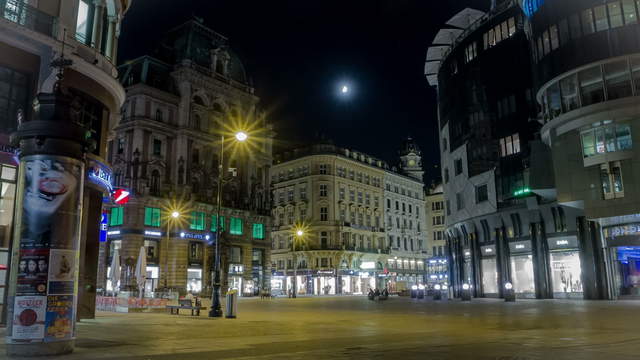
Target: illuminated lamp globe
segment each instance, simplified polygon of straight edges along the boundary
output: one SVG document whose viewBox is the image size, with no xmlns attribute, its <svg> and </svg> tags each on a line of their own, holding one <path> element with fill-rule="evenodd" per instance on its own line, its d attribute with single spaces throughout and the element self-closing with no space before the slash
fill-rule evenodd
<svg viewBox="0 0 640 360">
<path fill-rule="evenodd" d="M 171 214 L 172 217 L 174 218 L 178 218 L 180 215 L 180 213 L 176 211 L 173 211 Z"/>
<path fill-rule="evenodd" d="M 434 286 L 435 291 L 436 290 L 440 290 L 441 289 L 441 285 L 437 284 Z"/>
<path fill-rule="evenodd" d="M 418 286 L 416 285 L 414 285 L 410 288 L 413 290 L 417 290 L 418 288 Z"/>
<path fill-rule="evenodd" d="M 243 141 L 247 140 L 248 136 L 246 133 L 242 132 L 237 132 L 235 135 L 236 140 L 240 141 L 241 142 L 245 142 Z"/>
<path fill-rule="evenodd" d="M 304 235 L 304 231 L 302 230 L 297 230 L 296 233 L 297 236 L 300 237 Z"/>
<path fill-rule="evenodd" d="M 462 285 L 463 290 L 469 290 L 470 287 L 469 284 L 465 283 Z"/>
<path fill-rule="evenodd" d="M 514 287 L 513 286 L 511 282 L 507 282 L 506 284 L 505 282 L 505 288 L 506 290 L 510 290 Z"/>
</svg>

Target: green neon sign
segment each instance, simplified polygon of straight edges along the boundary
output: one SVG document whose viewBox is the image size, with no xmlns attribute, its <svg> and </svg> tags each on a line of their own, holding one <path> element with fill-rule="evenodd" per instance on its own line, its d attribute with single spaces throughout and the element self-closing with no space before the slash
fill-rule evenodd
<svg viewBox="0 0 640 360">
<path fill-rule="evenodd" d="M 519 190 L 518 190 L 513 193 L 513 194 L 515 197 L 524 196 L 530 194 L 531 192 L 530 188 L 524 188 Z"/>
</svg>

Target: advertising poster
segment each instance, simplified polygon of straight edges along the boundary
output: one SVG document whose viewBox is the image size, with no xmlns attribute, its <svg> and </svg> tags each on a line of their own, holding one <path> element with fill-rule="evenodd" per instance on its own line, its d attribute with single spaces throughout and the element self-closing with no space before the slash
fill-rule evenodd
<svg viewBox="0 0 640 360">
<path fill-rule="evenodd" d="M 76 250 L 65 250 L 51 249 L 50 252 L 48 280 L 49 280 L 49 295 L 72 295 L 74 292 L 74 285 L 76 277 Z"/>
<path fill-rule="evenodd" d="M 40 248 L 75 249 L 78 245 L 79 208 L 81 203 L 82 164 L 72 159 L 52 156 L 26 157 L 22 162 L 25 169 L 25 175 L 21 238 L 20 245 L 21 249 Z"/>
<path fill-rule="evenodd" d="M 35 340 L 40 341 L 44 338 L 45 316 L 47 300 L 47 296 L 15 296 L 12 330 L 12 339 L 16 342 L 20 342 L 23 340 L 26 342 Z"/>
<path fill-rule="evenodd" d="M 17 282 L 16 295 L 46 295 L 47 285 L 47 280 L 49 260 L 49 249 L 20 249 L 20 258 L 18 266 Z"/>
<path fill-rule="evenodd" d="M 68 340 L 73 338 L 73 329 L 74 323 L 73 319 L 74 297 L 71 295 L 49 295 L 47 299 L 45 331 L 45 342 L 51 342 L 63 340 Z"/>
</svg>

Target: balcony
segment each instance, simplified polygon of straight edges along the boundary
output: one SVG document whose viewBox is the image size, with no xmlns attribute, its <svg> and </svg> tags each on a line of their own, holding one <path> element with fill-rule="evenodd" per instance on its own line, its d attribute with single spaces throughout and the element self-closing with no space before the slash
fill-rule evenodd
<svg viewBox="0 0 640 360">
<path fill-rule="evenodd" d="M 0 0 L 0 11 L 2 11 L 2 18 L 22 26 L 28 29 L 50 37 L 56 37 L 56 31 L 58 22 L 57 18 L 41 11 L 19 0 Z"/>
</svg>

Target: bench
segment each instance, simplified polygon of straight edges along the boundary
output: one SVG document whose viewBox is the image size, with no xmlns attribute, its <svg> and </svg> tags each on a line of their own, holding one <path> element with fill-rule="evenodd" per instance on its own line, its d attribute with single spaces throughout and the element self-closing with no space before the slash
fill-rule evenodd
<svg viewBox="0 0 640 360">
<path fill-rule="evenodd" d="M 166 308 L 170 310 L 171 314 L 174 314 L 174 309 L 176 315 L 179 315 L 179 310 L 182 309 L 191 310 L 191 316 L 200 316 L 200 310 L 206 310 L 206 308 L 201 306 L 200 302 L 197 298 L 194 305 L 191 299 L 178 299 L 178 305 L 167 305 Z"/>
</svg>

